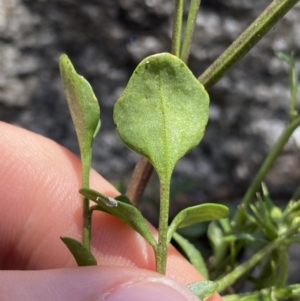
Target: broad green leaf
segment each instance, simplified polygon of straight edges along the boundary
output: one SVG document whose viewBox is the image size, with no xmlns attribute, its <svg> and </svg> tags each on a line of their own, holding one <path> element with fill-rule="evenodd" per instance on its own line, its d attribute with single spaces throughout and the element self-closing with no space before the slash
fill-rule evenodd
<svg viewBox="0 0 300 301">
<path fill-rule="evenodd" d="M 180 158 L 199 143 L 203 136 L 209 113 L 209 97 L 203 86 L 195 77 L 186 65 L 178 58 L 168 53 L 162 53 L 147 57 L 138 65 L 130 79 L 126 88 L 114 106 L 114 119 L 119 136 L 128 147 L 149 159 L 156 170 L 160 178 L 168 178 L 171 174 L 175 165 Z"/>
<path fill-rule="evenodd" d="M 169 242 L 173 234 L 177 229 L 201 222 L 215 220 L 225 218 L 228 214 L 228 209 L 226 206 L 218 204 L 206 203 L 207 204 L 202 204 L 195 206 L 189 207 L 179 212 L 173 220 L 168 230 L 168 242 Z"/>
<path fill-rule="evenodd" d="M 82 188 L 80 191 L 81 194 L 87 198 L 95 202 L 97 205 L 96 209 L 110 214 L 117 217 L 125 223 L 137 231 L 152 247 L 156 248 L 157 244 L 143 216 L 137 208 L 132 205 L 122 201 L 117 201 L 117 206 L 113 207 L 107 205 L 102 199 L 103 195 L 94 190 L 90 189 Z M 117 200 L 118 198 L 124 196 L 120 196 L 114 199 Z"/>
<path fill-rule="evenodd" d="M 210 281 L 204 280 L 206 281 L 199 281 L 191 283 L 187 286 L 190 290 L 202 300 L 204 300 L 206 299 L 218 290 L 218 285 L 216 282 Z"/>
<path fill-rule="evenodd" d="M 94 138 L 100 128 L 100 108 L 91 86 L 83 77 L 77 74 L 72 64 L 67 55 L 64 54 L 60 56 L 59 63 L 61 75 L 68 105 L 75 128 L 79 144 L 82 159 L 84 167 L 84 186 L 88 186 L 88 175 L 90 167 L 91 147 Z"/>
<path fill-rule="evenodd" d="M 67 247 L 72 254 L 76 261 L 79 267 L 80 266 L 86 266 L 97 265 L 97 261 L 96 260 L 92 253 L 80 242 L 72 238 L 66 237 L 60 237 L 63 242 Z"/>
<path fill-rule="evenodd" d="M 200 273 L 204 278 L 208 279 L 208 271 L 204 260 L 201 254 L 197 248 L 191 243 L 186 239 L 177 233 L 175 231 L 173 234 L 173 238 L 179 246 L 183 252 L 184 252 L 191 263 Z"/>
</svg>

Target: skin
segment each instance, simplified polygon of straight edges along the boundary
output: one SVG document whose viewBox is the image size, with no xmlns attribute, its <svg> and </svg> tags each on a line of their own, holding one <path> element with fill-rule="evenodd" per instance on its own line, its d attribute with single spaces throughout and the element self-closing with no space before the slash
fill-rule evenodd
<svg viewBox="0 0 300 301">
<path fill-rule="evenodd" d="M 92 250 L 98 262 L 98 266 L 90 267 L 76 267 L 76 263 L 67 249 L 59 239 L 62 234 L 80 240 L 82 228 L 82 200 L 78 192 L 80 185 L 80 160 L 66 149 L 49 139 L 20 128 L 0 122 L 0 250 L 0 300 L 119 300 L 139 300 L 141 295 L 146 300 L 198 300 L 183 286 L 189 283 L 204 279 L 171 245 L 168 254 L 167 277 L 155 273 L 155 264 L 153 251 L 140 235 L 117 219 L 104 213 L 97 212 L 93 215 Z M 110 197 L 115 197 L 118 193 L 115 188 L 92 169 L 91 174 L 91 187 Z M 215 293 L 208 301 L 222 301 L 221 297 Z"/>
</svg>

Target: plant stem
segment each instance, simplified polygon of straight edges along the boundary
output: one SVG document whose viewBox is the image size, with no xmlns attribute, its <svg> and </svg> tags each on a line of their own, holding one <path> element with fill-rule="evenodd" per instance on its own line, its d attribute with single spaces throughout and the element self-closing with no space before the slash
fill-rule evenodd
<svg viewBox="0 0 300 301">
<path fill-rule="evenodd" d="M 297 300 L 299 300 L 299 296 L 300 284 L 293 284 L 282 288 L 278 288 L 272 287 L 263 289 L 259 291 L 255 291 L 250 293 L 231 295 L 227 295 L 222 297 L 223 301 L 239 301 L 237 300 L 250 301 L 258 300 L 261 301 L 271 301 L 270 296 L 272 295 L 273 296 L 273 300 L 279 300 L 283 299 L 286 300 L 287 298 L 290 300 L 297 298 Z"/>
<path fill-rule="evenodd" d="M 179 57 L 180 53 L 181 36 L 182 32 L 182 26 L 183 10 L 183 6 L 184 0 L 176 0 L 175 6 L 174 17 L 173 31 L 172 42 L 172 48 L 171 53 L 178 57 Z"/>
<path fill-rule="evenodd" d="M 290 105 L 290 121 L 298 115 L 298 113 L 296 107 L 297 102 L 298 86 L 297 71 L 296 73 L 295 60 L 293 53 L 290 57 L 290 68 L 289 72 L 290 90 L 290 96 L 291 100 Z"/>
<path fill-rule="evenodd" d="M 198 79 L 206 88 L 208 90 L 216 84 L 230 68 L 249 52 L 260 39 L 283 17 L 299 0 L 273 0 L 271 3 L 249 27 L 228 47 L 226 51 L 221 54 L 216 60 Z"/>
<path fill-rule="evenodd" d="M 286 127 L 273 148 L 264 161 L 254 179 L 245 194 L 240 204 L 244 206 L 250 203 L 254 197 L 256 192 L 259 190 L 261 183 L 272 166 L 274 162 L 279 155 L 282 150 L 292 134 L 297 127 L 300 126 L 300 117 L 298 116 L 290 123 Z M 246 218 L 243 213 L 239 210 L 237 210 L 233 219 L 233 227 L 241 227 L 244 223 Z"/>
<path fill-rule="evenodd" d="M 287 280 L 289 275 L 289 261 L 288 248 L 284 248 L 278 251 L 278 261 L 277 263 L 279 267 L 280 271 L 278 274 L 275 284 L 276 287 L 283 287 L 287 284 Z"/>
<path fill-rule="evenodd" d="M 160 180 L 160 203 L 159 226 L 159 234 L 157 248 L 155 252 L 156 262 L 156 271 L 164 275 L 166 271 L 167 255 L 168 246 L 167 235 L 168 227 L 169 209 L 170 187 L 170 177 L 169 175 L 164 178 Z"/>
<path fill-rule="evenodd" d="M 85 247 L 89 250 L 90 250 L 91 235 L 91 218 L 92 214 L 90 210 L 90 202 L 88 198 L 83 197 L 83 243 Z M 89 179 L 91 163 L 92 153 L 91 148 L 84 150 L 82 150 L 82 187 L 85 188 L 89 188 Z"/>
<path fill-rule="evenodd" d="M 253 268 L 259 262 L 266 256 L 276 249 L 280 247 L 286 240 L 297 232 L 300 226 L 300 222 L 298 222 L 289 229 L 279 237 L 270 243 L 265 247 L 252 256 L 249 260 L 240 265 L 231 272 L 225 276 L 221 279 L 217 281 L 218 287 L 218 291 L 221 292 L 227 287 L 231 285 L 245 273 Z"/>
<path fill-rule="evenodd" d="M 90 250 L 91 234 L 91 217 L 92 215 L 89 207 L 90 203 L 89 199 L 85 198 L 83 198 L 83 242 L 84 246 Z"/>
<path fill-rule="evenodd" d="M 201 0 L 191 0 L 188 17 L 184 36 L 182 47 L 180 54 L 180 58 L 185 62 L 187 62 L 190 52 L 191 45 L 196 21 L 197 14 L 200 6 Z"/>
<path fill-rule="evenodd" d="M 254 21 L 224 53 L 220 55 L 218 59 L 197 79 L 205 86 L 206 90 L 208 90 L 214 86 L 230 68 L 242 58 L 283 16 L 300 0 L 274 0 L 258 18 Z M 131 199 L 134 204 L 138 204 L 141 196 L 147 183 L 143 181 L 143 187 L 132 187 L 132 180 L 127 189 L 130 193 L 139 198 Z M 142 168 L 134 171 L 133 177 L 141 177 L 144 173 L 145 170 L 153 170 L 151 165 L 148 161 Z M 134 193 L 134 189 L 139 190 L 139 193 Z M 141 157 L 139 162 L 145 159 Z"/>
<path fill-rule="evenodd" d="M 137 207 L 138 207 L 140 199 L 151 175 L 153 168 L 151 164 L 145 157 L 141 156 L 135 167 L 135 168 L 129 182 L 127 192 L 126 190 L 126 195 L 131 202 L 131 203 Z"/>
</svg>

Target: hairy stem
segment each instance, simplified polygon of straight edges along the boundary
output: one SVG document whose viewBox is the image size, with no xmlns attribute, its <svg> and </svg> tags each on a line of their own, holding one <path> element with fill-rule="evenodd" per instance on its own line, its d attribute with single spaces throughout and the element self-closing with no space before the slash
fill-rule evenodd
<svg viewBox="0 0 300 301">
<path fill-rule="evenodd" d="M 183 8 L 184 0 L 176 0 L 175 6 L 174 19 L 173 29 L 172 44 L 172 48 L 171 53 L 178 57 L 179 57 L 180 53 L 181 40 L 182 28 Z"/>
<path fill-rule="evenodd" d="M 88 199 L 84 197 L 83 200 L 83 243 L 88 250 L 90 250 L 91 236 L 91 218 L 90 203 L 89 199 Z M 91 159 L 92 155 L 91 148 L 90 149 L 85 151 L 84 149 L 82 152 L 82 184 L 83 188 L 89 188 L 89 179 L 91 163 Z"/>
<path fill-rule="evenodd" d="M 169 178 L 161 180 L 160 191 L 160 204 L 159 227 L 159 232 L 158 243 L 157 247 L 155 251 L 156 263 L 156 271 L 164 275 L 166 271 L 167 255 L 168 244 L 167 237 L 168 226 L 169 210 L 170 187 L 170 176 L 167 177 Z"/>
</svg>

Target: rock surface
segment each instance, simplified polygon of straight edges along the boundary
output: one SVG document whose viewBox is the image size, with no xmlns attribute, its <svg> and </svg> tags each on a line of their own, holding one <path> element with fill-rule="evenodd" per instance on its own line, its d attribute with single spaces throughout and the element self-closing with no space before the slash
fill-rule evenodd
<svg viewBox="0 0 300 301">
<path fill-rule="evenodd" d="M 93 166 L 107 178 L 113 181 L 127 180 L 138 157 L 125 147 L 117 136 L 112 119 L 112 108 L 138 62 L 148 55 L 170 50 L 170 42 L 174 1 L 142 0 L 88 0 L 84 1 L 68 0 L 39 1 L 27 0 L 0 0 L 0 119 L 23 127 L 51 138 L 77 153 L 78 149 L 75 134 L 67 107 L 58 70 L 58 58 L 61 53 L 68 53 L 78 72 L 89 80 L 101 104 L 102 116 L 102 129 L 95 143 Z M 179 162 L 174 177 L 179 183 L 191 178 L 195 184 L 193 195 L 199 200 L 211 200 L 240 198 L 266 156 L 282 131 L 288 119 L 289 101 L 288 66 L 274 55 L 274 51 L 294 52 L 299 63 L 300 43 L 300 5 L 298 4 L 268 33 L 266 37 L 211 90 L 211 116 L 204 140 L 199 146 Z M 195 75 L 199 76 L 259 14 L 271 1 L 264 0 L 248 1 L 225 0 L 211 1 L 202 1 L 202 8 L 197 17 L 197 25 L 189 64 Z M 268 177 L 268 185 L 274 198 L 287 200 L 300 182 L 299 130 L 290 141 Z"/>
</svg>

